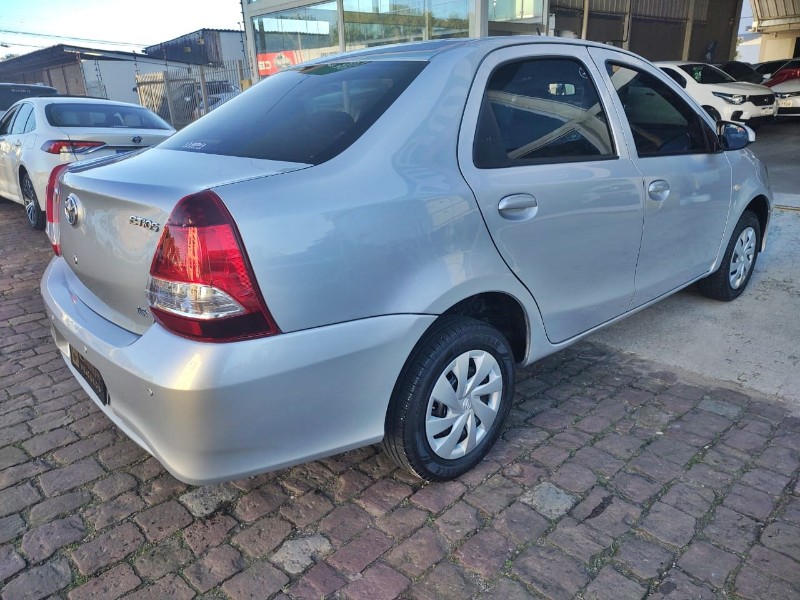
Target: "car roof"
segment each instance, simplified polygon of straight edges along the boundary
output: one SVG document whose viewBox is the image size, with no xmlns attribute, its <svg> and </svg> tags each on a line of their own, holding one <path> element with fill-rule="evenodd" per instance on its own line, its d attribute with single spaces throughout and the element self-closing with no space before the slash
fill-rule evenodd
<svg viewBox="0 0 800 600">
<path fill-rule="evenodd" d="M 145 108 L 137 104 L 98 98 L 69 96 L 43 96 L 41 97 L 31 97 L 18 100 L 18 102 L 29 102 L 38 105 L 61 104 L 82 104 L 105 105 Z"/>
</svg>

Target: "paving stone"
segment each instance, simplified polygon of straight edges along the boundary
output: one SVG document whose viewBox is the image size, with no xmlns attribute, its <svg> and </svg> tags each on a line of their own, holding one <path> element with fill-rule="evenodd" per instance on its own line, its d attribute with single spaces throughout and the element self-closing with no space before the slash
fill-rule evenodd
<svg viewBox="0 0 800 600">
<path fill-rule="evenodd" d="M 549 474 L 547 470 L 532 462 L 522 460 L 502 468 L 501 475 L 507 479 L 525 487 L 531 487 L 536 485 Z"/>
<path fill-rule="evenodd" d="M 550 468 L 556 468 L 570 456 L 569 452 L 556 446 L 548 445 L 537 448 L 531 455 L 532 459 Z"/>
<path fill-rule="evenodd" d="M 627 498 L 638 504 L 646 502 L 661 491 L 662 487 L 661 485 L 651 482 L 641 476 L 624 472 L 621 472 L 614 476 L 610 483 L 613 488 Z"/>
<path fill-rule="evenodd" d="M 800 525 L 800 497 L 790 497 L 782 512 L 781 518 L 797 525 Z"/>
<path fill-rule="evenodd" d="M 610 598 L 617 600 L 638 600 L 644 597 L 647 590 L 636 582 L 622 575 L 609 566 L 605 566 L 587 588 L 583 596 L 587 600 L 604 600 Z"/>
<path fill-rule="evenodd" d="M 361 535 L 337 551 L 327 561 L 334 567 L 352 575 L 359 573 L 378 558 L 391 548 L 393 544 L 390 538 L 381 532 L 374 529 L 368 529 Z"/>
<path fill-rule="evenodd" d="M 645 449 L 640 455 L 629 462 L 627 468 L 635 471 L 661 484 L 666 484 L 677 478 L 682 471 L 682 467 Z"/>
<path fill-rule="evenodd" d="M 82 461 L 68 465 L 58 469 L 46 472 L 39 476 L 39 482 L 42 489 L 48 497 L 64 492 L 102 477 L 105 473 L 102 467 L 93 458 L 89 458 Z"/>
<path fill-rule="evenodd" d="M 222 585 L 222 589 L 232 600 L 246 600 L 271 597 L 282 589 L 290 581 L 286 575 L 269 564 L 264 562 L 257 562 L 242 572 L 236 575 Z M 322 598 L 325 594 L 319 594 L 317 598 Z"/>
<path fill-rule="evenodd" d="M 322 535 L 317 534 L 288 540 L 272 555 L 270 560 L 284 571 L 292 575 L 299 574 L 316 561 L 328 554 L 332 549 L 330 542 Z"/>
<path fill-rule="evenodd" d="M 189 587 L 187 583 L 177 575 L 172 574 L 164 577 L 153 584 L 126 596 L 124 600 L 161 600 L 168 598 L 171 600 L 189 600 L 195 597 L 195 592 Z"/>
<path fill-rule="evenodd" d="M 756 521 L 720 505 L 715 511 L 714 518 L 703 530 L 705 536 L 716 544 L 732 551 L 744 554 L 755 540 L 760 526 Z"/>
<path fill-rule="evenodd" d="M 559 521 L 557 528 L 547 536 L 547 540 L 560 548 L 568 554 L 579 559 L 587 564 L 591 562 L 592 557 L 603 552 L 610 547 L 613 541 L 611 537 L 569 517 L 565 517 Z"/>
<path fill-rule="evenodd" d="M 2 600 L 14 600 L 18 599 L 35 600 L 52 597 L 56 593 L 62 590 L 72 582 L 72 575 L 67 559 L 59 559 L 40 566 L 29 568 L 12 580 L 6 583 L 2 591 Z"/>
<path fill-rule="evenodd" d="M 16 513 L 0 519 L 0 544 L 13 540 L 21 533 L 25 531 L 26 527 L 24 520 Z"/>
<path fill-rule="evenodd" d="M 372 481 L 367 475 L 360 471 L 352 469 L 343 473 L 335 479 L 333 486 L 332 497 L 335 502 L 344 502 L 354 497 L 360 493 L 370 485 Z"/>
<path fill-rule="evenodd" d="M 85 533 L 85 529 L 82 520 L 76 514 L 64 519 L 57 520 L 34 528 L 27 531 L 22 538 L 21 548 L 31 563 L 37 563 L 48 558 L 59 549 L 83 538 Z"/>
<path fill-rule="evenodd" d="M 741 412 L 741 406 L 724 401 L 711 399 L 702 399 L 698 405 L 700 409 L 712 412 L 735 421 Z"/>
<path fill-rule="evenodd" d="M 500 571 L 515 549 L 516 544 L 492 529 L 484 529 L 479 531 L 462 545 L 454 554 L 455 558 L 465 567 L 477 573 L 485 579 L 493 579 Z"/>
<path fill-rule="evenodd" d="M 673 555 L 656 544 L 637 537 L 626 538 L 621 544 L 613 559 L 640 579 L 656 579 L 671 567 L 673 560 Z"/>
<path fill-rule="evenodd" d="M 767 438 L 764 436 L 737 429 L 732 429 L 722 438 L 725 444 L 740 451 L 754 454 L 761 450 L 767 441 Z"/>
<path fill-rule="evenodd" d="M 254 521 L 275 510 L 283 504 L 289 499 L 288 495 L 276 484 L 272 484 L 256 489 L 239 499 L 234 512 L 234 516 L 242 520 L 250 522 Z"/>
<path fill-rule="evenodd" d="M 719 549 L 705 542 L 696 541 L 691 543 L 686 551 L 677 562 L 678 566 L 691 575 L 710 584 L 716 588 L 722 588 L 728 576 L 739 564 L 739 557 Z"/>
<path fill-rule="evenodd" d="M 99 481 L 92 486 L 92 491 L 101 501 L 105 501 L 115 497 L 127 491 L 134 489 L 137 485 L 136 479 L 127 473 L 118 472 L 112 474 L 108 477 Z"/>
<path fill-rule="evenodd" d="M 128 564 L 121 564 L 98 576 L 90 579 L 85 583 L 69 592 L 68 597 L 71 600 L 113 600 L 136 588 L 141 582 Z"/>
<path fill-rule="evenodd" d="M 149 541 L 156 542 L 189 525 L 192 521 L 192 517 L 181 504 L 173 500 L 143 511 L 133 518 L 141 528 Z"/>
<path fill-rule="evenodd" d="M 674 484 L 661 499 L 661 501 L 697 518 L 701 517 L 707 513 L 715 499 L 714 493 L 711 489 L 695 484 L 681 482 Z"/>
<path fill-rule="evenodd" d="M 790 478 L 776 473 L 772 471 L 757 468 L 746 472 L 740 479 L 741 483 L 776 497 L 781 495 L 790 482 Z"/>
<path fill-rule="evenodd" d="M 129 466 L 125 469 L 140 481 L 143 482 L 147 482 L 159 476 L 168 475 L 165 469 L 154 457 L 150 456 L 135 464 Z M 181 491 L 187 487 L 184 483 Z"/>
<path fill-rule="evenodd" d="M 548 482 L 545 482 L 538 485 L 521 496 L 520 500 L 548 519 L 554 520 L 559 518 L 568 512 L 577 501 L 577 497 Z"/>
<path fill-rule="evenodd" d="M 621 435 L 613 432 L 608 434 L 594 444 L 594 446 L 606 452 L 619 459 L 625 460 L 629 459 L 635 455 L 644 443 L 641 439 L 631 436 Z"/>
<path fill-rule="evenodd" d="M 746 561 L 746 565 L 752 567 L 766 575 L 771 576 L 777 576 L 798 590 L 800 596 L 800 568 L 796 562 L 784 555 L 759 545 L 757 545 L 752 548 Z"/>
<path fill-rule="evenodd" d="M 122 521 L 131 515 L 140 511 L 145 507 L 145 503 L 141 499 L 135 492 L 127 492 L 108 501 L 86 510 L 83 514 L 86 519 L 92 524 L 95 530 L 99 531 L 111 525 Z"/>
<path fill-rule="evenodd" d="M 144 538 L 136 526 L 131 523 L 124 523 L 81 545 L 72 552 L 72 558 L 83 575 L 91 575 L 102 568 L 127 557 L 140 548 L 144 543 Z"/>
<path fill-rule="evenodd" d="M 772 511 L 774 507 L 774 501 L 770 495 L 750 487 L 738 484 L 734 484 L 726 496 L 723 502 L 724 505 L 738 512 L 764 522 L 767 517 Z"/>
<path fill-rule="evenodd" d="M 303 528 L 317 521 L 330 512 L 333 508 L 332 502 L 324 495 L 317 491 L 312 491 L 294 500 L 290 503 L 283 505 L 280 509 L 281 515 L 294 523 L 296 527 Z"/>
<path fill-rule="evenodd" d="M 592 436 L 584 432 L 572 429 L 553 435 L 549 443 L 568 451 L 574 451 L 590 443 Z"/>
<path fill-rule="evenodd" d="M 408 587 L 412 583 L 409 579 L 385 565 L 378 563 L 363 573 L 362 577 L 349 584 L 344 590 L 347 597 L 352 600 L 392 600 L 400 596 Z"/>
<path fill-rule="evenodd" d="M 230 546 L 224 545 L 212 549 L 203 557 L 185 569 L 183 573 L 188 582 L 199 591 L 204 593 L 215 587 L 241 570 L 245 564 L 241 554 Z"/>
<path fill-rule="evenodd" d="M 770 575 L 766 575 L 746 564 L 737 574 L 733 588 L 737 596 L 749 600 L 764 600 L 793 599 L 798 597 L 798 592 L 783 580 Z"/>
<path fill-rule="evenodd" d="M 697 463 L 684 473 L 683 479 L 687 481 L 708 487 L 714 490 L 721 491 L 731 484 L 734 478 L 731 474 L 713 469 L 702 463 Z"/>
<path fill-rule="evenodd" d="M 41 497 L 38 491 L 29 483 L 25 483 L 17 486 L 0 490 L 0 517 L 4 517 L 21 511 L 25 508 L 39 501 Z"/>
<path fill-rule="evenodd" d="M 449 481 L 449 482 L 429 484 L 418 491 L 410 498 L 411 502 L 424 509 L 432 513 L 437 514 L 449 506 L 455 503 L 463 495 L 467 488 L 461 483 L 457 481 Z"/>
<path fill-rule="evenodd" d="M 347 580 L 327 564 L 323 562 L 316 565 L 304 576 L 296 581 L 289 589 L 291 596 L 300 600 L 316 600 L 331 597 L 333 593 L 347 584 Z M 264 589 L 263 593 L 270 594 L 272 586 L 260 586 L 258 590 Z M 237 575 L 230 583 L 237 580 L 242 575 Z M 231 595 L 226 588 L 227 584 L 222 588 Z"/>
<path fill-rule="evenodd" d="M 641 514 L 641 509 L 616 497 L 604 488 L 596 487 L 572 511 L 573 517 L 602 532 L 615 537 L 620 536 L 631 528 Z"/>
<path fill-rule="evenodd" d="M 170 573 L 177 572 L 193 559 L 192 553 L 182 546 L 178 538 L 172 537 L 150 546 L 138 555 L 134 563 L 135 571 L 144 579 L 153 581 L 158 580 Z"/>
<path fill-rule="evenodd" d="M 522 581 L 544 596 L 557 600 L 571 598 L 589 582 L 588 572 L 574 559 L 554 548 L 542 546 L 533 546 L 523 551 L 515 560 L 511 572 Z"/>
<path fill-rule="evenodd" d="M 402 543 L 388 553 L 386 559 L 388 563 L 396 569 L 412 578 L 416 578 L 422 575 L 431 567 L 443 559 L 447 554 L 446 544 L 437 533 L 427 527 L 423 527 Z"/>
<path fill-rule="evenodd" d="M 373 522 L 368 513 L 361 508 L 353 504 L 347 504 L 336 508 L 321 520 L 318 528 L 320 532 L 325 534 L 337 546 L 344 543 L 363 530 Z"/>
<path fill-rule="evenodd" d="M 13 545 L 8 545 L 0 546 L 0 582 L 7 580 L 13 575 L 25 568 L 26 564 L 25 560 L 16 552 Z"/>
<path fill-rule="evenodd" d="M 472 505 L 478 508 L 488 514 L 495 515 L 508 506 L 518 497 L 522 489 L 519 485 L 499 475 L 495 475 L 477 487 L 472 491 L 464 495 L 464 499 Z"/>
<path fill-rule="evenodd" d="M 389 512 L 412 493 L 412 489 L 407 485 L 390 480 L 386 479 L 379 481 L 363 492 L 356 501 L 368 512 L 374 516 L 379 517 Z"/>
<path fill-rule="evenodd" d="M 491 526 L 504 536 L 518 544 L 523 544 L 538 539 L 550 525 L 548 521 L 522 502 L 515 502 L 496 517 Z"/>
<path fill-rule="evenodd" d="M 782 553 L 800 562 L 800 527 L 795 525 L 778 521 L 770 524 L 763 531 L 760 539 L 762 544 L 769 548 Z"/>
<path fill-rule="evenodd" d="M 551 432 L 558 432 L 571 425 L 575 418 L 575 416 L 557 409 L 552 408 L 543 411 L 534 416 L 530 421 L 532 425 L 539 427 Z"/>
<path fill-rule="evenodd" d="M 120 442 L 105 448 L 99 452 L 98 457 L 101 463 L 105 465 L 109 470 L 115 470 L 132 464 L 146 457 L 147 453 L 133 441 L 124 437 Z"/>
<path fill-rule="evenodd" d="M 694 535 L 695 531 L 695 518 L 674 508 L 669 505 L 659 501 L 652 506 L 648 514 L 642 521 L 640 525 L 641 529 L 665 543 L 679 548 L 687 545 Z"/>
<path fill-rule="evenodd" d="M 31 524 L 35 525 L 49 521 L 58 516 L 68 513 L 85 504 L 89 503 L 92 499 L 92 495 L 87 490 L 79 489 L 79 490 L 47 499 L 31 507 L 28 519 Z"/>
<path fill-rule="evenodd" d="M 271 552 L 276 548 L 288 537 L 292 530 L 292 526 L 286 521 L 279 517 L 266 517 L 238 533 L 232 539 L 233 543 L 240 547 L 244 553 L 251 557 L 261 557 Z"/>
<path fill-rule="evenodd" d="M 603 451 L 593 447 L 586 447 L 579 450 L 575 456 L 575 460 L 580 464 L 606 477 L 611 477 L 621 469 L 624 463 L 620 460 Z"/>
<path fill-rule="evenodd" d="M 791 477 L 796 469 L 800 466 L 800 453 L 792 449 L 779 446 L 770 446 L 756 459 L 756 463 L 762 467 L 781 474 L 785 476 Z"/>
<path fill-rule="evenodd" d="M 416 600 L 462 600 L 473 596 L 479 589 L 472 577 L 467 574 L 462 568 L 446 561 L 439 564 L 418 584 L 413 586 L 410 591 L 410 597 Z"/>
<path fill-rule="evenodd" d="M 186 493 L 180 496 L 179 500 L 189 511 L 195 517 L 202 518 L 210 515 L 221 508 L 225 504 L 231 502 L 237 495 L 234 489 L 230 486 L 223 484 L 205 486 L 197 487 Z"/>
<path fill-rule="evenodd" d="M 357 466 L 362 471 L 374 479 L 380 479 L 386 477 L 397 469 L 397 464 L 384 452 L 378 452 L 359 462 Z"/>
<path fill-rule="evenodd" d="M 482 520 L 476 509 L 463 502 L 459 502 L 443 513 L 434 523 L 438 530 L 451 545 L 457 543 L 476 530 L 482 525 Z"/>
<path fill-rule="evenodd" d="M 226 538 L 229 531 L 237 525 L 237 521 L 229 516 L 222 514 L 215 514 L 208 518 L 204 519 L 196 520 L 183 531 L 183 537 L 185 542 L 195 555 L 199 555 L 209 548 L 220 545 Z"/>
<path fill-rule="evenodd" d="M 581 494 L 593 487 L 597 481 L 597 476 L 594 472 L 587 468 L 570 460 L 562 465 L 553 475 L 551 479 L 553 483 L 571 492 Z"/>
<path fill-rule="evenodd" d="M 719 451 L 725 449 L 725 446 L 717 446 L 717 448 L 707 451 L 702 458 L 702 463 L 718 471 L 723 471 L 732 474 L 736 474 L 745 467 L 746 462 L 731 454 L 732 450 L 725 452 Z"/>
<path fill-rule="evenodd" d="M 401 540 L 407 537 L 425 523 L 428 518 L 428 513 L 422 510 L 408 506 L 400 506 L 390 513 L 375 520 L 375 524 L 377 528 L 391 536 L 396 540 Z"/>
<path fill-rule="evenodd" d="M 713 600 L 717 597 L 715 593 L 711 588 L 704 584 L 695 582 L 682 572 L 676 569 L 671 569 L 657 587 L 655 591 L 649 598 L 660 600 Z"/>
</svg>

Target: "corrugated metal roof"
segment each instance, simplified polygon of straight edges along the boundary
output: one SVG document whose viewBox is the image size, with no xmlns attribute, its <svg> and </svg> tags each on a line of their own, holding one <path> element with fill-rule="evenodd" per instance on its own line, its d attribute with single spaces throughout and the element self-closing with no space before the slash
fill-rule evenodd
<svg viewBox="0 0 800 600">
<path fill-rule="evenodd" d="M 800 17 L 800 0 L 750 0 L 756 19 L 760 21 L 765 21 L 769 19 L 782 19 L 794 17 Z"/>
<path fill-rule="evenodd" d="M 690 0 L 635 0 L 632 4 L 632 15 L 641 17 L 670 20 L 686 20 L 688 15 Z M 624 15 L 628 4 L 627 0 L 590 0 L 589 13 Z M 583 11 L 584 0 L 551 0 L 550 9 L 562 9 Z M 696 0 L 694 21 L 706 21 L 710 0 Z M 784 0 L 799 2 L 800 0 Z"/>
</svg>

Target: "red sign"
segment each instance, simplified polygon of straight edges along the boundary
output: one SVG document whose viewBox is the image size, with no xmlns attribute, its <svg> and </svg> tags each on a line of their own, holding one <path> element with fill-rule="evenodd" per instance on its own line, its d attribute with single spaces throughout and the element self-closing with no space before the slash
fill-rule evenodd
<svg viewBox="0 0 800 600">
<path fill-rule="evenodd" d="M 257 54 L 258 73 L 262 76 L 267 75 L 271 75 L 289 67 L 303 62 L 300 51 L 283 51 L 275 53 L 261 53 Z"/>
</svg>

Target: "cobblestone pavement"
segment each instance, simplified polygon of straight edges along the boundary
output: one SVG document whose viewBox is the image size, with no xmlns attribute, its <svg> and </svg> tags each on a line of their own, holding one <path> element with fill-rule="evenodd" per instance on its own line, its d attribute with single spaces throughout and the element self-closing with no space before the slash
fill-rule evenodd
<svg viewBox="0 0 800 600">
<path fill-rule="evenodd" d="M 3 599 L 58 597 L 65 598 L 315 598 L 326 596 L 375 600 L 394 598 L 632 598 L 800 598 L 800 421 L 778 404 L 597 346 L 582 343 L 519 373 L 516 402 L 502 440 L 480 466 L 456 482 L 424 485 L 393 465 L 375 446 L 282 471 L 218 486 L 193 488 L 176 481 L 155 461 L 122 435 L 79 389 L 51 342 L 37 286 L 50 252 L 44 235 L 25 228 L 22 207 L 0 200 L 0 577 Z"/>
</svg>

